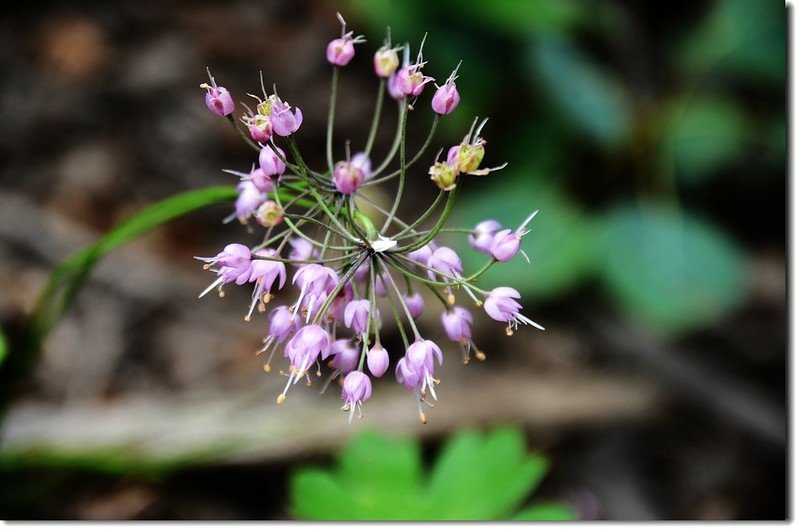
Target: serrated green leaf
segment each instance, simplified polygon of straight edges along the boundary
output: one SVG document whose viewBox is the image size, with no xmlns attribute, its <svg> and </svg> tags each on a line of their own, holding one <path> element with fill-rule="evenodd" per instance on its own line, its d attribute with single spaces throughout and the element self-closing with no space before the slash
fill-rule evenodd
<svg viewBox="0 0 800 529">
<path fill-rule="evenodd" d="M 512 517 L 511 520 L 516 521 L 569 521 L 576 520 L 577 516 L 573 508 L 565 504 L 553 502 L 540 502 L 524 509 Z"/>
<path fill-rule="evenodd" d="M 553 101 L 571 121 L 585 133 L 601 145 L 607 147 L 616 147 L 628 137 L 632 126 L 633 112 L 623 87 L 610 72 L 595 62 L 569 41 L 559 38 L 547 37 L 536 40 L 530 47 L 530 69 L 534 81 L 541 84 Z"/>
<path fill-rule="evenodd" d="M 668 332 L 686 330 L 709 322 L 737 305 L 744 297 L 746 285 L 744 258 L 741 252 L 725 234 L 685 212 L 675 211 L 662 206 L 650 205 L 646 209 L 627 206 L 611 211 L 602 221 L 605 227 L 603 278 L 611 294 L 630 315 L 655 329 Z"/>
</svg>

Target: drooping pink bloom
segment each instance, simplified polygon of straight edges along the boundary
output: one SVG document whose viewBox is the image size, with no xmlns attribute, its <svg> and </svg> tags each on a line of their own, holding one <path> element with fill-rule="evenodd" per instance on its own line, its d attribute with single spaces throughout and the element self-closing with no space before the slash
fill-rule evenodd
<svg viewBox="0 0 800 529">
<path fill-rule="evenodd" d="M 323 301 L 327 297 L 329 284 L 338 282 L 338 276 L 335 271 L 329 268 L 315 263 L 305 265 L 301 266 L 295 274 L 292 282 L 300 287 L 300 295 L 297 302 L 297 307 L 305 307 L 308 311 L 307 318 L 310 318 L 312 313 Z"/>
<path fill-rule="evenodd" d="M 283 150 L 278 147 L 267 145 L 262 147 L 259 156 L 259 164 L 261 169 L 265 175 L 269 176 L 282 175 L 286 169 L 285 163 L 281 160 L 285 159 L 285 154 Z"/>
<path fill-rule="evenodd" d="M 460 277 L 463 271 L 463 266 L 460 258 L 452 249 L 443 246 L 436 249 L 432 254 L 428 261 L 427 266 L 434 269 L 447 278 L 456 277 Z M 431 280 L 435 280 L 435 275 L 433 271 L 427 271 Z"/>
<path fill-rule="evenodd" d="M 289 341 L 284 350 L 284 355 L 290 360 L 290 372 L 286 386 L 277 399 L 278 405 L 286 400 L 286 393 L 291 385 L 304 376 L 312 365 L 316 362 L 321 355 L 327 356 L 330 348 L 330 336 L 320 325 L 312 324 L 300 328 Z"/>
<path fill-rule="evenodd" d="M 210 70 L 207 69 L 211 85 L 204 83 L 199 86 L 206 89 L 205 102 L 209 110 L 215 114 L 221 116 L 226 116 L 234 112 L 235 104 L 229 92 L 226 88 L 217 85 L 214 78 L 210 75 Z"/>
<path fill-rule="evenodd" d="M 358 371 L 352 371 L 344 378 L 342 393 L 342 397 L 345 402 L 342 409 L 350 412 L 348 421 L 352 421 L 352 419 L 357 406 L 359 410 L 359 417 L 361 417 L 361 406 L 371 397 L 372 391 L 372 387 L 371 382 L 368 376 L 362 372 Z"/>
<path fill-rule="evenodd" d="M 289 335 L 297 328 L 299 321 L 296 315 L 285 304 L 272 310 L 270 314 L 270 321 L 268 331 L 268 340 L 280 343 L 284 342 Z"/>
<path fill-rule="evenodd" d="M 259 167 L 254 167 L 249 175 L 249 179 L 259 191 L 266 193 L 274 191 L 275 187 L 275 182 L 272 177 L 268 175 Z"/>
<path fill-rule="evenodd" d="M 217 269 L 211 269 L 218 274 L 218 278 L 197 297 L 202 297 L 212 289 L 233 282 L 240 286 L 249 280 L 251 268 L 251 252 L 248 247 L 237 243 L 233 243 L 226 246 L 220 253 L 213 257 L 195 257 L 197 259 L 205 262 L 204 268 L 210 268 L 216 265 Z"/>
<path fill-rule="evenodd" d="M 314 249 L 313 245 L 308 241 L 299 237 L 289 238 L 289 244 L 291 245 L 292 249 L 289 254 L 289 259 L 295 261 L 309 261 L 313 255 Z M 295 266 L 301 266 L 303 265 L 295 264 Z"/>
<path fill-rule="evenodd" d="M 404 297 L 404 301 L 409 310 L 411 317 L 415 320 L 421 316 L 424 311 L 425 304 L 422 296 L 418 291 Z"/>
<path fill-rule="evenodd" d="M 442 362 L 442 351 L 433 341 L 419 339 L 410 345 L 405 355 L 398 363 L 396 374 L 398 380 L 410 389 L 416 387 L 422 392 L 429 390 L 434 399 L 436 399 L 435 391 L 433 386 L 436 382 L 433 376 L 435 367 L 434 360 L 438 360 L 440 366 Z"/>
<path fill-rule="evenodd" d="M 489 219 L 478 223 L 473 230 L 468 236 L 468 242 L 473 249 L 486 254 L 491 255 L 491 246 L 494 235 L 503 227 L 498 221 Z"/>
<path fill-rule="evenodd" d="M 377 378 L 381 378 L 387 370 L 390 362 L 389 356 L 387 350 L 377 343 L 367 352 L 367 363 L 370 373 Z"/>
<path fill-rule="evenodd" d="M 491 318 L 497 321 L 506 323 L 508 325 L 507 332 L 510 335 L 519 324 L 531 325 L 541 330 L 545 330 L 542 326 L 519 313 L 522 306 L 515 300 L 521 297 L 520 293 L 517 290 L 510 287 L 497 287 L 487 295 L 483 305 L 485 311 Z"/>
<path fill-rule="evenodd" d="M 442 313 L 441 318 L 442 324 L 448 337 L 453 341 L 461 344 L 466 345 L 472 337 L 471 326 L 473 322 L 473 318 L 470 312 L 464 308 L 459 306 L 454 306 Z"/>
<path fill-rule="evenodd" d="M 323 360 L 330 356 L 334 356 L 329 365 L 344 374 L 349 373 L 355 369 L 358 363 L 359 357 L 359 352 L 357 348 L 353 346 L 352 341 L 348 339 L 340 339 L 333 342 L 327 354 L 322 357 Z"/>
<path fill-rule="evenodd" d="M 246 224 L 248 220 L 258 208 L 263 203 L 267 200 L 266 194 L 258 189 L 252 181 L 248 180 L 242 180 L 237 186 L 238 196 L 234 206 L 236 216 L 242 224 Z"/>
<path fill-rule="evenodd" d="M 265 304 L 270 301 L 271 291 L 273 284 L 278 280 L 278 290 L 284 286 L 286 278 L 286 268 L 283 262 L 272 260 L 270 258 L 279 256 L 277 251 L 273 249 L 261 249 L 253 253 L 254 259 L 251 260 L 249 282 L 255 282 L 250 309 L 245 318 L 248 322 L 256 305 L 258 305 L 261 312 L 265 311 Z"/>
<path fill-rule="evenodd" d="M 344 313 L 344 320 L 345 326 L 352 329 L 355 334 L 362 334 L 366 333 L 368 324 L 371 305 L 368 300 L 361 299 L 352 301 L 347 304 Z M 376 307 L 373 313 L 373 317 L 380 317 Z"/>
<path fill-rule="evenodd" d="M 539 211 L 537 210 L 532 213 L 514 232 L 508 229 L 499 231 L 495 234 L 492 240 L 490 250 L 492 256 L 499 262 L 506 262 L 512 259 L 520 250 L 521 238 L 529 232 L 527 225 Z"/>
<path fill-rule="evenodd" d="M 430 259 L 434 249 L 432 243 L 428 243 L 420 248 L 407 254 L 407 257 L 420 264 L 427 266 L 428 262 Z"/>
</svg>

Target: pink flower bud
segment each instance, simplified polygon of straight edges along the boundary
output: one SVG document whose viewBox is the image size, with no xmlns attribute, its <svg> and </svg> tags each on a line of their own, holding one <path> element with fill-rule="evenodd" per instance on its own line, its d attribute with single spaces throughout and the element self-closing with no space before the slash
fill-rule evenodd
<svg viewBox="0 0 800 529">
<path fill-rule="evenodd" d="M 367 363 L 370 373 L 377 378 L 382 377 L 388 369 L 390 361 L 388 353 L 386 349 L 376 343 L 367 353 Z"/>
<path fill-rule="evenodd" d="M 205 102 L 209 110 L 215 114 L 221 116 L 226 116 L 234 112 L 235 104 L 229 92 L 226 88 L 217 85 L 209 70 L 208 73 L 211 84 L 203 83 L 199 87 L 206 89 Z"/>
<path fill-rule="evenodd" d="M 455 85 L 456 75 L 461 62 L 450 75 L 445 83 L 437 89 L 432 99 L 432 107 L 435 112 L 440 115 L 446 115 L 454 111 L 460 101 L 460 95 Z"/>
<path fill-rule="evenodd" d="M 386 45 L 384 45 L 376 51 L 373 58 L 373 62 L 375 73 L 380 77 L 387 78 L 393 75 L 396 71 L 399 65 L 399 57 L 396 49 L 393 49 Z"/>
<path fill-rule="evenodd" d="M 424 300 L 420 293 L 416 292 L 408 296 L 404 297 L 404 301 L 410 312 L 412 318 L 416 320 L 424 311 L 425 303 L 424 305 Z"/>
<path fill-rule="evenodd" d="M 348 162 L 340 161 L 334 166 L 333 181 L 336 188 L 340 193 L 347 195 L 354 193 L 364 181 L 365 177 L 363 170 Z"/>
<path fill-rule="evenodd" d="M 259 155 L 259 166 L 266 176 L 282 175 L 287 168 L 281 158 L 285 159 L 285 153 L 278 147 L 273 147 L 268 145 L 261 148 Z M 276 152 L 276 150 L 280 154 L 280 158 Z"/>
<path fill-rule="evenodd" d="M 351 61 L 355 54 L 355 50 L 352 37 L 343 37 L 332 40 L 328 45 L 326 52 L 327 60 L 332 64 L 338 66 L 345 66 Z"/>
</svg>

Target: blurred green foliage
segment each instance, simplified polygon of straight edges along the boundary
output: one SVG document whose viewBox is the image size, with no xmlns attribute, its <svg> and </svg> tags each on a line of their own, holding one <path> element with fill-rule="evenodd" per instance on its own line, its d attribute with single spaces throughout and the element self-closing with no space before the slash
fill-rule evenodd
<svg viewBox="0 0 800 529">
<path fill-rule="evenodd" d="M 471 431 L 463 431 L 452 437 L 445 445 L 428 473 L 424 471 L 419 445 L 412 441 L 391 439 L 376 433 L 360 433 L 339 455 L 334 469 L 303 468 L 296 471 L 291 478 L 291 513 L 297 518 L 319 520 L 500 520 L 509 518 L 523 520 L 568 520 L 576 518 L 573 510 L 564 504 L 553 502 L 535 504 L 513 515 L 545 476 L 548 466 L 544 456 L 528 454 L 522 432 L 513 428 L 501 428 L 484 435 Z"/>
<path fill-rule="evenodd" d="M 351 0 L 354 24 L 367 24 L 366 33 L 373 43 L 382 40 L 386 25 L 391 27 L 394 42 L 411 42 L 413 51 L 424 33 L 429 33 L 425 51 L 429 74 L 442 78 L 463 58 L 458 82 L 463 104 L 443 121 L 439 141 L 458 141 L 476 113 L 493 117 L 485 131 L 488 166 L 508 160 L 509 168 L 489 177 L 466 182 L 451 225 L 468 226 L 491 217 L 514 229 L 532 210 L 540 210 L 522 244 L 533 262 L 529 265 L 521 256 L 485 275 L 485 284 L 510 283 L 529 297 L 550 301 L 592 281 L 600 281 L 610 303 L 636 322 L 660 332 L 683 332 L 708 324 L 738 307 L 747 295 L 748 256 L 731 232 L 742 227 L 708 214 L 707 189 L 725 179 L 743 181 L 742 166 L 760 180 L 784 178 L 785 136 L 786 20 L 783 3 L 742 0 L 710 0 L 673 7 L 622 1 L 580 0 L 423 1 Z M 480 266 L 486 258 L 469 251 L 463 236 L 452 236 L 446 242 L 459 248 L 468 270 Z"/>
</svg>

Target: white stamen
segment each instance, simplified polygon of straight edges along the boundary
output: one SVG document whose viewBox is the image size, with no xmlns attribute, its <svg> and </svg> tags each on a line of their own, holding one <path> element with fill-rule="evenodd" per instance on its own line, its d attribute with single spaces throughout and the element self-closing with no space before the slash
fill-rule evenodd
<svg viewBox="0 0 800 529">
<path fill-rule="evenodd" d="M 202 292 L 197 298 L 201 298 L 206 294 L 215 288 L 223 283 L 223 278 L 219 277 Z"/>
</svg>

